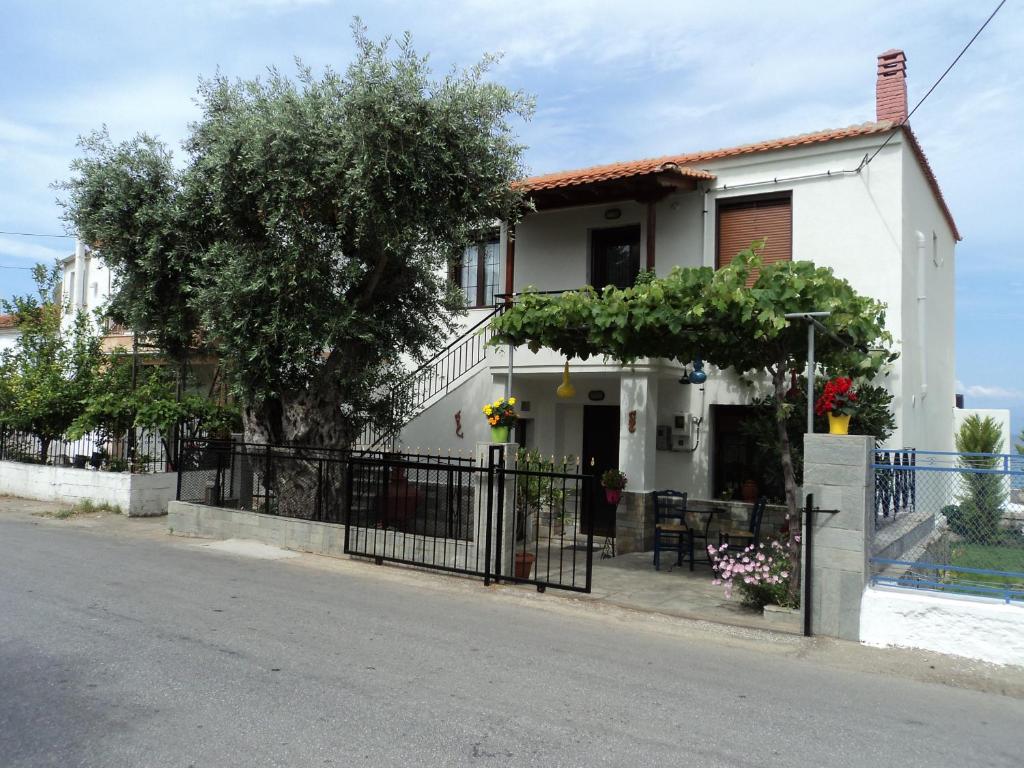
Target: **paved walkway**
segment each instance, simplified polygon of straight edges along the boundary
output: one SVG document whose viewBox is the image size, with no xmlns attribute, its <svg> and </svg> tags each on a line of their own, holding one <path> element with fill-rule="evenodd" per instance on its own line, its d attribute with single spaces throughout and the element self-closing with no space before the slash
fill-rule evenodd
<svg viewBox="0 0 1024 768">
<path fill-rule="evenodd" d="M 673 568 L 665 567 L 664 561 L 672 558 L 665 556 L 661 571 L 654 570 L 651 552 L 625 554 L 612 558 L 600 559 L 595 553 L 591 598 L 611 603 L 617 606 L 733 625 L 764 629 L 779 629 L 774 626 L 769 626 L 760 612 L 742 606 L 736 598 L 730 599 L 725 597 L 722 586 L 713 586 L 711 569 L 707 564 L 697 563 L 691 572 L 688 563 Z M 800 627 L 794 624 L 793 631 L 799 633 Z"/>
</svg>

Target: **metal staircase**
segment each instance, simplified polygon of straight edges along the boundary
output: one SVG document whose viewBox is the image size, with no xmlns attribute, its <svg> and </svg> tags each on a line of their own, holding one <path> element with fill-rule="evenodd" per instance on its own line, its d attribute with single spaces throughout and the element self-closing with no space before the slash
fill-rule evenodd
<svg viewBox="0 0 1024 768">
<path fill-rule="evenodd" d="M 432 404 L 464 381 L 482 365 L 487 356 L 487 344 L 492 336 L 489 326 L 492 319 L 504 311 L 506 305 L 500 304 L 429 360 L 396 383 L 391 389 L 392 413 L 399 414 L 399 402 L 404 416 L 396 416 L 390 428 L 367 427 L 358 441 L 364 451 L 388 450 L 393 448 L 401 428 Z"/>
</svg>

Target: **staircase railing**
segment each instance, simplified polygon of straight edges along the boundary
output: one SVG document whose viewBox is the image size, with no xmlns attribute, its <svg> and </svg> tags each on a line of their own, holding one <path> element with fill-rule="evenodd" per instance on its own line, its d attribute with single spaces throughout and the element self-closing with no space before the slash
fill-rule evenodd
<svg viewBox="0 0 1024 768">
<path fill-rule="evenodd" d="M 505 303 L 498 305 L 476 323 L 427 361 L 394 385 L 391 390 L 393 421 L 393 426 L 380 428 L 367 427 L 359 440 L 365 450 L 379 450 L 393 443 L 402 427 L 423 410 L 427 403 L 439 395 L 446 394 L 484 361 L 487 355 L 487 344 L 493 334 L 490 330 L 490 321 L 506 309 Z M 403 416 L 398 417 L 400 402 Z"/>
</svg>

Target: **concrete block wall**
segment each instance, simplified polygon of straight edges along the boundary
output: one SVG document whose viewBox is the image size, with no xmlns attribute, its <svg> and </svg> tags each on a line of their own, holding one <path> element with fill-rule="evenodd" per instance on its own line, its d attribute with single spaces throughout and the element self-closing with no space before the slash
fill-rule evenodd
<svg viewBox="0 0 1024 768">
<path fill-rule="evenodd" d="M 104 503 L 116 506 L 130 516 L 150 516 L 166 514 L 168 502 L 175 497 L 177 475 L 172 473 L 137 474 L 109 472 L 52 465 L 42 465 L 5 461 L 0 461 L 0 493 L 25 498 L 74 504 L 87 500 L 99 504 Z"/>
<path fill-rule="evenodd" d="M 288 549 L 325 555 L 340 556 L 344 554 L 344 526 L 299 519 L 266 515 L 258 513 L 177 501 L 171 501 L 168 506 L 168 529 L 175 535 L 211 538 L 239 538 L 253 540 Z"/>
<path fill-rule="evenodd" d="M 874 474 L 870 469 L 874 438 L 866 436 L 839 436 L 823 434 L 807 434 L 805 438 L 804 492 L 814 494 L 814 503 L 818 510 L 811 517 L 812 532 L 804 531 L 804 545 L 809 537 L 812 542 L 811 562 L 812 596 L 810 607 L 813 633 L 856 641 L 860 639 L 860 618 L 862 597 L 870 576 L 868 559 L 874 530 L 873 504 L 874 492 Z M 805 550 L 803 579 L 807 579 L 807 555 Z"/>
</svg>

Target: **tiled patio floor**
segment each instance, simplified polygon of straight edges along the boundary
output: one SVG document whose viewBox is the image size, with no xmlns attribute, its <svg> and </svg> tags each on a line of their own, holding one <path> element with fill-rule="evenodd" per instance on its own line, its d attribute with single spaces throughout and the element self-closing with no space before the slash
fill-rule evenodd
<svg viewBox="0 0 1024 768">
<path fill-rule="evenodd" d="M 652 552 L 640 552 L 603 559 L 595 552 L 593 563 L 592 598 L 624 607 L 733 625 L 778 631 L 779 626 L 769 626 L 760 612 L 743 607 L 738 601 L 727 599 L 723 593 L 723 587 L 712 585 L 712 572 L 707 564 L 696 563 L 695 570 L 691 572 L 687 563 L 669 569 L 663 564 L 670 557 L 663 557 L 662 571 L 654 570 Z"/>
</svg>

